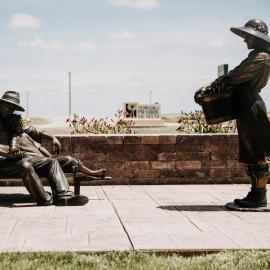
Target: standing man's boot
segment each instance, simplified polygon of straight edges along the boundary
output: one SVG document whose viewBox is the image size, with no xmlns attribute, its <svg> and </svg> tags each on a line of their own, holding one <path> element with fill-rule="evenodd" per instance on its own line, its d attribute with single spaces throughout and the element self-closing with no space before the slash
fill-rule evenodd
<svg viewBox="0 0 270 270">
<path fill-rule="evenodd" d="M 251 196 L 248 200 L 244 201 L 239 201 L 238 204 L 239 207 L 248 208 L 254 208 L 263 207 L 267 206 L 267 195 L 266 197 L 267 192 L 266 188 L 267 182 L 269 176 L 265 176 L 261 177 L 257 177 L 256 184 L 255 193 L 254 191 L 254 196 Z"/>
<path fill-rule="evenodd" d="M 251 184 L 251 188 L 247 195 L 244 198 L 240 199 L 238 198 L 234 200 L 234 203 L 238 205 L 240 205 L 238 204 L 244 201 L 247 201 L 254 200 L 255 193 L 256 187 L 256 177 L 253 170 L 253 167 L 249 166 L 248 167 L 247 174 L 249 175 Z"/>
<path fill-rule="evenodd" d="M 246 208 L 252 208 L 263 207 L 267 206 L 267 199 L 266 195 L 267 191 L 265 188 L 257 188 L 255 191 L 254 196 L 255 194 L 254 198 L 251 199 L 247 201 L 241 201 L 237 204 L 241 207 Z"/>
</svg>

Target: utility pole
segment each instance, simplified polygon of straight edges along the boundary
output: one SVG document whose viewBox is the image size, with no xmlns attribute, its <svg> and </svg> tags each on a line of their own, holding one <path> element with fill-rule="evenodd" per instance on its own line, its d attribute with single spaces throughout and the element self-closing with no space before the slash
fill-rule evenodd
<svg viewBox="0 0 270 270">
<path fill-rule="evenodd" d="M 69 116 L 71 116 L 71 72 L 68 73 L 69 79 Z"/>
</svg>

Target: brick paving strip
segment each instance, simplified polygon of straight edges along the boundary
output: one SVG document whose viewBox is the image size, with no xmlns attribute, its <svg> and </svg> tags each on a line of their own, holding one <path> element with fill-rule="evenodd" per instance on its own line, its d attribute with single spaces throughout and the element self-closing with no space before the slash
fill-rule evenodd
<svg viewBox="0 0 270 270">
<path fill-rule="evenodd" d="M 9 251 L 79 251 L 83 252 L 117 250 L 175 251 L 190 252 L 195 252 L 216 250 L 251 249 L 270 249 L 270 231 L 266 229 L 270 226 L 270 213 L 240 212 L 231 212 L 224 209 L 223 205 L 238 196 L 245 195 L 249 188 L 248 185 L 119 185 L 115 186 L 82 186 L 82 194 L 89 196 L 90 200 L 87 205 L 78 207 L 36 207 L 23 187 L 0 187 L 0 252 Z"/>
</svg>

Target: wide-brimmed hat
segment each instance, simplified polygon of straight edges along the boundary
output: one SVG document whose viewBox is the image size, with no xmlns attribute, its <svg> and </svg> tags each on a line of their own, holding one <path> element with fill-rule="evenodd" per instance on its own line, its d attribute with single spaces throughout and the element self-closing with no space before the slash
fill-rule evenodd
<svg viewBox="0 0 270 270">
<path fill-rule="evenodd" d="M 230 30 L 237 35 L 243 38 L 247 37 L 246 36 L 246 34 L 248 34 L 260 39 L 261 41 L 266 42 L 270 47 L 270 39 L 268 35 L 268 28 L 265 22 L 259 19 L 252 19 L 246 23 L 244 27 L 231 27 L 231 29 Z"/>
<path fill-rule="evenodd" d="M 20 106 L 20 97 L 18 92 L 12 91 L 6 91 L 0 100 L 0 102 L 4 102 L 14 105 L 15 110 L 24 112 L 25 110 L 24 108 Z"/>
</svg>

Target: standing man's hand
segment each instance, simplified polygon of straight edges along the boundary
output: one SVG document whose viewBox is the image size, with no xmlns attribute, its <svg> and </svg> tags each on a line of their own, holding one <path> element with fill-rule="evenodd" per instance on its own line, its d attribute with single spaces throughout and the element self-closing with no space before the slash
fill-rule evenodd
<svg viewBox="0 0 270 270">
<path fill-rule="evenodd" d="M 207 89 L 208 86 L 204 86 L 200 88 L 195 92 L 194 98 L 195 102 L 199 104 L 200 105 L 201 105 L 201 101 L 200 98 Z"/>
<path fill-rule="evenodd" d="M 58 139 L 54 136 L 52 136 L 52 146 L 53 144 L 52 150 L 54 155 L 59 155 L 59 154 L 61 150 L 61 145 Z"/>
</svg>

